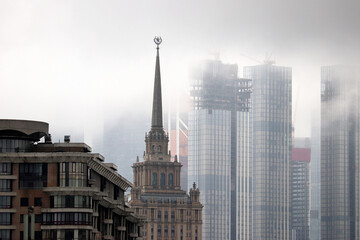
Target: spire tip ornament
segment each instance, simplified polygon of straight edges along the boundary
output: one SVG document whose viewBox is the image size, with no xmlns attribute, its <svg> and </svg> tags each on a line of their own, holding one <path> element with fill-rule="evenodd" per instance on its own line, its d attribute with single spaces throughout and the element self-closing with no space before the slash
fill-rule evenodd
<svg viewBox="0 0 360 240">
<path fill-rule="evenodd" d="M 162 42 L 162 38 L 159 36 L 155 36 L 154 38 L 154 42 L 157 46 L 157 49 L 159 49 L 159 46 Z"/>
</svg>

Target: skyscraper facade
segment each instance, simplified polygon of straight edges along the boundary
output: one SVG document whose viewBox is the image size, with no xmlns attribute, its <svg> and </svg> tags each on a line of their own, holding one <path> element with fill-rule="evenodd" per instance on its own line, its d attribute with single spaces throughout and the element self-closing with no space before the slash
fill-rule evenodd
<svg viewBox="0 0 360 240">
<path fill-rule="evenodd" d="M 252 162 L 252 127 L 251 98 L 251 81 L 247 79 L 238 79 L 238 65 L 224 64 L 218 60 L 202 62 L 200 67 L 194 70 L 191 86 L 192 109 L 189 113 L 188 122 L 189 126 L 188 145 L 188 184 L 196 182 L 201 190 L 200 199 L 204 206 L 203 213 L 203 238 L 208 240 L 227 239 L 252 239 L 252 229 L 251 210 L 252 198 L 251 186 Z"/>
<path fill-rule="evenodd" d="M 258 240 L 265 240 L 269 239 L 286 240 L 291 238 L 290 215 L 290 169 L 292 138 L 292 72 L 291 68 L 287 67 L 276 66 L 269 63 L 263 65 L 244 67 L 244 77 L 252 80 L 253 96 L 252 102 L 253 116 L 253 203 L 253 239 Z"/>
<path fill-rule="evenodd" d="M 359 214 L 360 195 L 359 186 L 359 162 L 360 158 L 359 153 L 360 121 L 359 110 L 360 104 L 359 93 L 359 89 L 360 72 L 356 66 L 350 66 L 339 65 L 322 67 L 321 72 L 321 238 L 330 240 L 337 239 L 360 239 Z"/>
<path fill-rule="evenodd" d="M 321 240 L 321 166 L 320 137 L 321 128 L 320 127 L 320 111 L 315 111 L 317 112 L 312 114 L 311 139 L 311 152 L 310 175 L 310 234 L 310 240 Z"/>
<path fill-rule="evenodd" d="M 295 139 L 294 144 L 292 151 L 292 160 L 290 166 L 291 172 L 291 216 L 292 240 L 309 240 L 309 209 L 310 199 L 309 182 L 311 153 L 310 144 L 310 139 L 306 138 L 304 139 L 299 139 L 303 141 L 297 141 L 298 139 Z"/>
</svg>

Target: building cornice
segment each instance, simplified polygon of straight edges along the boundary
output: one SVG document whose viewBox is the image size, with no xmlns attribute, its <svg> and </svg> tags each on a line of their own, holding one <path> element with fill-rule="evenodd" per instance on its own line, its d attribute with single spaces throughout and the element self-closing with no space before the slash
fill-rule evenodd
<svg viewBox="0 0 360 240">
<path fill-rule="evenodd" d="M 88 166 L 96 172 L 103 176 L 106 176 L 107 179 L 114 184 L 118 186 L 123 190 L 126 191 L 129 187 L 133 187 L 132 183 L 113 170 L 109 167 L 103 164 L 96 160 L 96 159 L 93 158 L 89 161 Z"/>
</svg>

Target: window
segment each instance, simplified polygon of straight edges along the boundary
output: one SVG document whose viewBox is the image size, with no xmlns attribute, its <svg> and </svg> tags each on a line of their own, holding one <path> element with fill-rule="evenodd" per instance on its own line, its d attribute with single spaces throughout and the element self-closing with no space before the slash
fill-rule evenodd
<svg viewBox="0 0 360 240">
<path fill-rule="evenodd" d="M 43 213 L 42 216 L 42 224 L 47 225 L 90 225 L 91 223 L 91 214 L 87 213 L 78 213 L 70 212 L 72 213 L 67 212 L 63 212 L 61 213 Z"/>
<path fill-rule="evenodd" d="M 165 211 L 164 214 L 164 221 L 167 222 L 168 222 L 168 211 Z"/>
<path fill-rule="evenodd" d="M 11 213 L 0 213 L 0 225 L 11 225 L 12 221 L 11 220 Z"/>
<path fill-rule="evenodd" d="M 10 192 L 12 191 L 12 187 L 11 184 L 12 186 L 11 182 L 12 184 L 11 180 L 7 180 L 1 179 L 0 182 L 0 191 L 3 192 Z"/>
<path fill-rule="evenodd" d="M 161 211 L 159 209 L 158 214 L 158 221 L 161 221 Z"/>
<path fill-rule="evenodd" d="M 20 206 L 29 206 L 29 203 L 28 198 L 21 198 L 20 202 Z"/>
<path fill-rule="evenodd" d="M 34 200 L 34 206 L 42 206 L 42 198 L 39 198 L 35 197 Z"/>
<path fill-rule="evenodd" d="M 20 216 L 20 223 L 24 223 L 24 215 L 22 213 Z"/>
<path fill-rule="evenodd" d="M 42 231 L 35 231 L 35 240 L 41 240 L 42 238 Z"/>
<path fill-rule="evenodd" d="M 0 239 L 5 240 L 10 240 L 11 238 L 11 231 L 13 230 L 0 230 Z"/>
<path fill-rule="evenodd" d="M 45 187 L 47 186 L 47 164 L 45 163 L 21 163 L 19 169 L 19 188 L 22 189 L 33 189 Z"/>
<path fill-rule="evenodd" d="M 161 173 L 160 178 L 160 183 L 161 187 L 165 187 L 165 173 Z"/>
<path fill-rule="evenodd" d="M 11 163 L 0 163 L 0 175 L 7 175 L 12 174 L 12 172 Z"/>
<path fill-rule="evenodd" d="M 175 227 L 173 224 L 171 227 L 171 237 L 174 237 L 175 235 Z"/>
<path fill-rule="evenodd" d="M 60 183 L 59 183 L 61 187 L 86 187 L 87 185 L 87 167 L 85 163 L 75 162 L 65 162 L 63 163 L 59 163 L 59 179 Z"/>
<path fill-rule="evenodd" d="M 42 221 L 42 215 L 40 214 L 35 214 L 35 223 L 41 223 Z"/>
<path fill-rule="evenodd" d="M 158 237 L 161 236 L 161 225 L 159 223 L 158 228 L 158 234 L 157 232 Z"/>
<path fill-rule="evenodd" d="M 0 208 L 11 208 L 12 206 L 11 201 L 11 197 L 9 196 L 0 196 Z"/>
<path fill-rule="evenodd" d="M 152 176 L 152 186 L 155 187 L 157 186 L 157 173 L 153 173 Z"/>
<path fill-rule="evenodd" d="M 160 145 L 158 147 L 158 152 L 161 153 L 162 151 L 162 149 Z"/>
<path fill-rule="evenodd" d="M 164 228 L 164 236 L 167 237 L 168 235 L 168 225 L 165 225 Z"/>
<path fill-rule="evenodd" d="M 173 175 L 171 172 L 168 176 L 168 183 L 169 187 L 173 187 Z"/>
<path fill-rule="evenodd" d="M 175 213 L 173 210 L 171 213 L 171 222 L 174 222 L 175 220 Z"/>
<path fill-rule="evenodd" d="M 52 196 L 50 199 L 50 205 L 55 208 L 90 208 L 91 205 L 90 204 L 91 200 L 89 196 L 79 196 L 59 195 L 57 196 Z"/>
</svg>

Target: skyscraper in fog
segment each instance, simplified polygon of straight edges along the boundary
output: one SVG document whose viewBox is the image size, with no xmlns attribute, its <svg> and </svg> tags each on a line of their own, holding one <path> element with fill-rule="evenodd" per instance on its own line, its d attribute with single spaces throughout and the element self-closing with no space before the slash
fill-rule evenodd
<svg viewBox="0 0 360 240">
<path fill-rule="evenodd" d="M 262 65 L 254 66 L 244 68 L 244 77 L 252 79 L 253 95 L 253 153 L 253 220 L 253 239 L 258 240 L 277 239 L 286 240 L 291 238 L 290 225 L 290 201 L 289 180 L 290 172 L 289 165 L 291 160 L 292 120 L 292 70 L 288 67 L 275 66 L 270 63 Z"/>
<path fill-rule="evenodd" d="M 251 239 L 252 231 L 251 209 L 252 197 L 251 189 L 252 157 L 252 127 L 251 96 L 251 81 L 247 79 L 241 79 L 237 78 L 238 69 L 237 65 L 224 64 L 219 60 L 209 61 L 202 62 L 202 66 L 194 71 L 191 93 L 194 108 L 189 112 L 188 161 L 188 184 L 196 182 L 201 192 L 200 199 L 204 206 L 203 213 L 203 238 L 208 240 Z"/>
<path fill-rule="evenodd" d="M 330 240 L 335 239 L 360 239 L 359 214 L 360 216 L 359 203 L 360 193 L 359 162 L 360 158 L 359 154 L 360 120 L 360 109 L 359 87 L 360 73 L 359 68 L 354 66 L 343 66 L 339 65 L 322 67 L 321 72 L 321 238 Z"/>
<path fill-rule="evenodd" d="M 312 114 L 311 139 L 311 152 L 310 175 L 310 197 L 311 195 L 310 202 L 310 240 L 321 240 L 321 161 L 320 144 L 321 146 L 320 135 L 321 130 L 320 127 L 320 112 L 318 111 Z"/>
<path fill-rule="evenodd" d="M 291 218 L 292 240 L 309 240 L 309 206 L 310 194 L 309 187 L 310 163 L 311 157 L 310 138 L 296 138 L 293 143 L 292 154 L 292 160 L 290 165 L 291 171 L 291 181 L 290 179 L 291 187 Z"/>
</svg>

